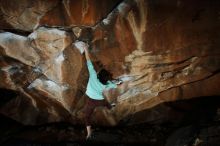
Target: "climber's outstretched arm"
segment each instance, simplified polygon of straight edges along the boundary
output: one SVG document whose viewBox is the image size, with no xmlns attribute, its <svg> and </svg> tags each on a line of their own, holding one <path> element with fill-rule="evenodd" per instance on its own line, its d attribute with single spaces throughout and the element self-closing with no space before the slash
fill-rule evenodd
<svg viewBox="0 0 220 146">
<path fill-rule="evenodd" d="M 88 61 L 92 60 L 90 58 L 89 50 L 88 52 L 88 46 L 87 45 L 84 47 L 86 60 Z"/>
<path fill-rule="evenodd" d="M 88 50 L 88 46 L 85 46 L 84 48 L 85 52 L 85 56 L 87 61 L 87 65 L 90 77 L 91 76 L 92 76 L 96 77 L 97 75 L 93 65 L 90 58 L 90 54 Z"/>
</svg>

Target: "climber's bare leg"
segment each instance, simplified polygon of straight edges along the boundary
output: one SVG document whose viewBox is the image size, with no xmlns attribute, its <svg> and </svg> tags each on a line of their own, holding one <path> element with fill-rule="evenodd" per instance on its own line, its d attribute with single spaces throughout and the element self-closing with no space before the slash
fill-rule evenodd
<svg viewBox="0 0 220 146">
<path fill-rule="evenodd" d="M 91 125 L 87 125 L 89 126 L 86 126 L 87 134 L 86 139 L 87 139 L 91 136 L 92 132 Z"/>
</svg>

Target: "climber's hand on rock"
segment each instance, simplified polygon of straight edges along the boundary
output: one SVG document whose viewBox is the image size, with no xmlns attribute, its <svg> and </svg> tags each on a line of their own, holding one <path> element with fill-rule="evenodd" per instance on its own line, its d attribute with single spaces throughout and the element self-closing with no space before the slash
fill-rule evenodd
<svg viewBox="0 0 220 146">
<path fill-rule="evenodd" d="M 111 81 L 117 85 L 120 85 L 124 82 L 122 80 L 118 79 Z"/>
<path fill-rule="evenodd" d="M 124 82 L 120 80 L 115 84 L 120 85 Z"/>
<path fill-rule="evenodd" d="M 88 45 L 84 45 L 83 50 L 84 48 L 85 52 L 89 53 L 88 52 Z"/>
</svg>

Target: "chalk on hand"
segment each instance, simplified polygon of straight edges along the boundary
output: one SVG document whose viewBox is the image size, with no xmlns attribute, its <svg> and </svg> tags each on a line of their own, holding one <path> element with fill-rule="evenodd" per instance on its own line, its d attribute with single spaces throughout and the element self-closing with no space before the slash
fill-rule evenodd
<svg viewBox="0 0 220 146">
<path fill-rule="evenodd" d="M 117 85 L 121 85 L 119 84 L 123 83 L 123 81 L 119 79 L 116 79 L 111 81 Z"/>
<path fill-rule="evenodd" d="M 84 51 L 84 46 L 85 48 L 87 44 L 85 42 L 81 41 L 76 41 L 74 44 L 78 50 L 79 50 L 81 54 L 83 54 L 85 50 Z"/>
</svg>

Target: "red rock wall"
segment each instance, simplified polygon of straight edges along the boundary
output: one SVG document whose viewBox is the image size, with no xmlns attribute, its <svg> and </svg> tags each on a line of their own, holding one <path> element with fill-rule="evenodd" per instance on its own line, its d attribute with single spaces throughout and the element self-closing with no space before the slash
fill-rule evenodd
<svg viewBox="0 0 220 146">
<path fill-rule="evenodd" d="M 1 113 L 26 124 L 36 124 L 59 121 L 67 121 L 75 123 L 82 123 L 86 99 L 83 95 L 85 91 L 88 77 L 84 56 L 80 54 L 73 44 L 77 40 L 82 40 L 88 42 L 93 62 L 99 62 L 112 73 L 115 78 L 121 78 L 125 82 L 117 90 L 108 92 L 110 101 L 118 101 L 114 112 L 115 116 L 104 116 L 101 108 L 95 111 L 93 121 L 98 124 L 113 125 L 128 116 L 166 102 L 194 98 L 201 96 L 207 96 L 220 95 L 220 91 L 218 86 L 220 62 L 219 49 L 220 35 L 219 1 L 195 0 L 190 1 L 174 0 L 170 1 L 162 0 L 127 0 L 123 1 L 91 0 L 74 1 L 67 0 L 45 1 L 6 1 L 0 0 L 0 27 L 1 31 L 0 36 L 1 74 L 0 87 L 18 91 L 19 95 L 1 107 Z M 9 107 L 15 107 L 13 112 Z M 20 107 L 27 105 L 26 109 Z M 30 115 L 35 112 L 35 116 Z"/>
</svg>

